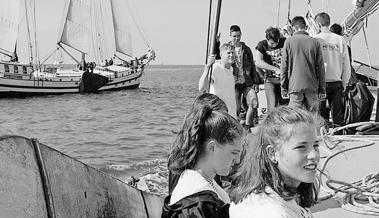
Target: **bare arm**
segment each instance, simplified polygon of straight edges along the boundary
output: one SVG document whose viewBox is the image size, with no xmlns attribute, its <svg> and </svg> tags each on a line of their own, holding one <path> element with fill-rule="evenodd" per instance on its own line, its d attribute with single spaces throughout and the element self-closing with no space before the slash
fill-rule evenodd
<svg viewBox="0 0 379 218">
<path fill-rule="evenodd" d="M 262 69 L 273 71 L 274 71 L 278 74 L 280 73 L 280 69 L 276 67 L 265 62 L 263 58 L 263 54 L 260 51 L 256 50 L 256 58 L 257 56 L 256 62 L 256 66 Z"/>
<path fill-rule="evenodd" d="M 209 76 L 211 67 L 215 61 L 215 55 L 211 55 L 208 57 L 208 61 L 204 68 L 203 74 L 201 76 L 199 80 L 199 91 L 204 91 L 208 90 L 209 84 L 210 84 L 210 80 Z"/>
</svg>

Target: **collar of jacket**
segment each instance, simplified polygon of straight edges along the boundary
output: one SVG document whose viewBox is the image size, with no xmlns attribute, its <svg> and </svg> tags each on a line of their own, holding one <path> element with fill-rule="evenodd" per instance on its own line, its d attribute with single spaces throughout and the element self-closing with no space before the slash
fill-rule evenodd
<svg viewBox="0 0 379 218">
<path fill-rule="evenodd" d="M 242 51 L 244 51 L 246 46 L 246 44 L 245 43 L 240 41 L 240 42 L 242 46 L 240 47 L 242 47 Z M 231 41 L 227 42 L 232 45 L 232 42 Z"/>
<path fill-rule="evenodd" d="M 293 34 L 296 35 L 300 34 L 305 35 L 309 35 L 306 31 L 302 30 L 298 30 L 300 31 L 297 31 Z"/>
<path fill-rule="evenodd" d="M 191 195 L 184 198 L 172 205 L 169 205 L 169 203 L 171 196 L 167 196 L 164 201 L 164 205 L 163 209 L 167 211 L 179 211 L 185 209 L 183 208 L 188 208 L 201 202 L 208 202 L 212 203 L 221 207 L 224 203 L 218 198 L 217 194 L 211 191 L 207 190 L 206 190 Z"/>
</svg>

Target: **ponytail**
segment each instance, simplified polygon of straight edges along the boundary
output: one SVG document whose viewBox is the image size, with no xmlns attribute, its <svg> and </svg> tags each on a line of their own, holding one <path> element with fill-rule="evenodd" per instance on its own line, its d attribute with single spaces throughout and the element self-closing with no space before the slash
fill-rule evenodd
<svg viewBox="0 0 379 218">
<path fill-rule="evenodd" d="M 204 149 L 202 145 L 205 141 L 206 135 L 206 122 L 212 113 L 212 109 L 208 106 L 205 106 L 197 113 L 195 115 L 192 122 L 189 127 L 186 139 L 183 144 L 181 152 L 181 156 L 183 159 L 183 165 L 187 168 L 191 168 L 196 162 L 198 158 L 200 153 L 202 153 Z"/>
<path fill-rule="evenodd" d="M 215 111 L 209 106 L 205 105 L 195 112 L 193 116 L 189 116 L 178 135 L 169 156 L 168 163 L 168 167 L 171 172 L 175 174 L 179 174 L 185 170 L 193 167 L 199 159 L 199 156 L 203 154 L 205 150 L 205 144 L 209 139 L 213 139 L 221 144 L 235 140 L 237 136 L 242 136 L 244 130 L 238 121 L 225 112 Z"/>
</svg>

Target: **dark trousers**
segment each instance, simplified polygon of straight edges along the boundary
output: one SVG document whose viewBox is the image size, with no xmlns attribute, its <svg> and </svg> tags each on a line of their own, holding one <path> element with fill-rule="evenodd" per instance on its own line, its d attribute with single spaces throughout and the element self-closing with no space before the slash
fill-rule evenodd
<svg viewBox="0 0 379 218">
<path fill-rule="evenodd" d="M 320 100 L 319 109 L 320 114 L 328 123 L 329 121 L 329 111 L 326 107 L 326 102 L 327 100 L 331 111 L 333 123 L 337 125 L 342 126 L 344 125 L 344 104 L 343 91 L 342 82 L 338 81 L 339 82 L 327 82 L 326 85 L 326 99 L 321 101 Z"/>
<path fill-rule="evenodd" d="M 269 113 L 273 108 L 278 106 L 281 105 L 288 105 L 289 101 L 288 99 L 283 99 L 281 96 L 281 90 L 280 83 L 272 82 L 268 80 L 266 80 L 264 85 L 265 89 L 265 93 L 267 104 L 267 109 Z"/>
</svg>

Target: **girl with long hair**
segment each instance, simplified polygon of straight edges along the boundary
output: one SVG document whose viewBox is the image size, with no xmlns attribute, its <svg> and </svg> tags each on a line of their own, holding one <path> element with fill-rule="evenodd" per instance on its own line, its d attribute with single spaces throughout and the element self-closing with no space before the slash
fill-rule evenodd
<svg viewBox="0 0 379 218">
<path fill-rule="evenodd" d="M 316 202 L 317 196 L 315 185 L 316 170 L 320 157 L 318 145 L 319 141 L 317 136 L 318 128 L 320 124 L 317 117 L 309 112 L 298 108 L 293 108 L 285 106 L 281 106 L 274 109 L 268 115 L 261 125 L 258 135 L 253 143 L 247 146 L 247 152 L 238 173 L 237 187 L 235 191 L 237 198 L 236 200 L 237 204 L 231 204 L 229 212 L 231 218 L 249 217 L 280 218 L 286 217 L 297 218 L 302 218 L 313 217 L 308 209 Z"/>
<path fill-rule="evenodd" d="M 228 175 L 234 159 L 238 157 L 242 146 L 244 131 L 238 121 L 223 110 L 217 111 L 206 104 L 195 109 L 194 113 L 190 112 L 190 116 L 187 117 L 182 129 L 179 133 L 180 140 L 176 140 L 169 156 L 169 171 L 176 175 L 181 175 L 172 189 L 171 195 L 165 198 L 164 205 L 162 211 L 162 218 L 170 217 L 228 217 L 225 205 L 231 202 L 227 194 L 214 180 L 215 175 Z"/>
<path fill-rule="evenodd" d="M 188 130 L 191 128 L 191 124 L 193 120 L 194 115 L 204 107 L 206 106 L 210 107 L 213 111 L 223 111 L 227 113 L 228 111 L 227 107 L 223 100 L 222 100 L 217 96 L 213 94 L 209 93 L 203 93 L 197 97 L 192 104 L 188 113 L 185 117 L 182 126 L 180 130 L 177 134 L 175 141 L 171 149 L 170 156 L 177 153 L 181 149 L 181 145 L 183 145 L 187 139 L 190 133 Z M 182 172 L 177 170 L 172 171 L 170 166 L 177 160 L 173 158 L 169 158 L 168 161 L 169 176 L 168 181 L 168 187 L 169 195 L 171 195 L 172 191 L 176 185 L 179 178 Z M 220 185 L 221 184 L 220 177 L 216 176 L 215 178 L 217 183 Z"/>
</svg>

